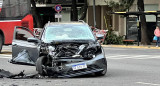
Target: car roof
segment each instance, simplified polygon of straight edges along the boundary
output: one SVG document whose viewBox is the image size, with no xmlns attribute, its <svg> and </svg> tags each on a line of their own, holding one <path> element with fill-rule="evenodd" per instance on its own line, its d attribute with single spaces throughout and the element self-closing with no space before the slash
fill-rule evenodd
<svg viewBox="0 0 160 86">
<path fill-rule="evenodd" d="M 47 26 L 58 25 L 89 25 L 87 23 L 83 22 L 49 22 L 45 25 Z"/>
</svg>

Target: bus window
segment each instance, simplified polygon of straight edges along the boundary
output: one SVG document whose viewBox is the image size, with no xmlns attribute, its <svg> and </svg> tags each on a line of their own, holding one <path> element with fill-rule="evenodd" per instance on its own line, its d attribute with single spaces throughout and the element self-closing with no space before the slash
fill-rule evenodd
<svg viewBox="0 0 160 86">
<path fill-rule="evenodd" d="M 30 1 L 28 0 L 4 0 L 3 2 L 2 9 L 0 14 L 0 18 L 11 18 L 15 17 L 13 18 L 19 17 L 23 17 L 29 13 L 30 13 L 31 5 L 30 6 Z"/>
</svg>

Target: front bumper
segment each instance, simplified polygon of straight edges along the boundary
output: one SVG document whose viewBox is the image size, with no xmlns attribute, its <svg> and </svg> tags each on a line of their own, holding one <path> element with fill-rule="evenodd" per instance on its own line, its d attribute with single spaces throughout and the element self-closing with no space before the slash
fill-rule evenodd
<svg viewBox="0 0 160 86">
<path fill-rule="evenodd" d="M 87 60 L 80 62 L 75 63 L 65 64 L 63 71 L 63 73 L 62 73 L 57 77 L 65 77 L 69 78 L 70 77 L 74 77 L 83 75 L 90 74 L 103 71 L 103 70 L 107 69 L 107 61 L 104 55 L 102 54 L 97 55 L 95 58 L 94 58 L 90 60 Z M 83 64 L 84 62 L 87 66 L 87 68 L 78 70 L 73 70 L 72 67 L 74 65 Z"/>
</svg>

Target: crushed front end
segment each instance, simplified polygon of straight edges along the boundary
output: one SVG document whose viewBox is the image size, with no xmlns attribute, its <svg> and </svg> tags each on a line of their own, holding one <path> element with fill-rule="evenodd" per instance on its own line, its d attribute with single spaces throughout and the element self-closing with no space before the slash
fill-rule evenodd
<svg viewBox="0 0 160 86">
<path fill-rule="evenodd" d="M 105 74 L 107 70 L 107 63 L 102 47 L 98 44 L 100 43 L 91 42 L 85 43 L 79 42 L 80 43 L 71 42 L 63 43 L 65 42 L 61 43 L 57 43 L 43 44 L 41 47 L 41 55 L 37 60 L 36 64 L 36 68 L 39 74 L 47 76 L 67 77 L 72 77 L 84 75 L 86 74 L 90 74 L 94 73 L 100 75 L 105 75 Z"/>
</svg>

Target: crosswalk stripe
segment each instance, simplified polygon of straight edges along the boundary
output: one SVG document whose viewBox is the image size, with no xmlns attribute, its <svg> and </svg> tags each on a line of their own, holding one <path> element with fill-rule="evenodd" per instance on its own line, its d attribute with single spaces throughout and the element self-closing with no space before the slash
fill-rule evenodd
<svg viewBox="0 0 160 86">
<path fill-rule="evenodd" d="M 5 55 L 0 55 L 0 56 L 4 56 L 11 57 L 13 55 L 9 55 L 3 54 Z"/>
<path fill-rule="evenodd" d="M 109 59 L 140 59 L 138 60 L 143 59 L 160 59 L 160 56 L 158 55 L 106 55 L 106 58 Z M 12 55 L 6 54 L 0 54 L 0 58 L 12 58 Z"/>
<path fill-rule="evenodd" d="M 0 57 L 1 58 L 12 58 L 12 55 L 1 54 Z"/>
<path fill-rule="evenodd" d="M 106 58 L 109 59 L 160 59 L 160 56 L 156 55 L 106 55 Z"/>
</svg>

